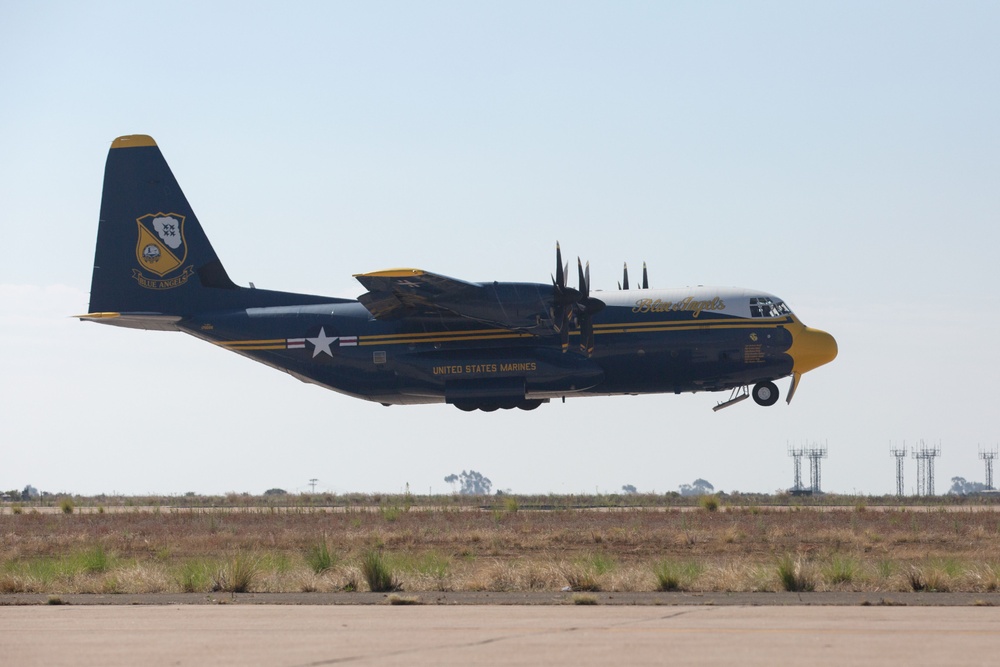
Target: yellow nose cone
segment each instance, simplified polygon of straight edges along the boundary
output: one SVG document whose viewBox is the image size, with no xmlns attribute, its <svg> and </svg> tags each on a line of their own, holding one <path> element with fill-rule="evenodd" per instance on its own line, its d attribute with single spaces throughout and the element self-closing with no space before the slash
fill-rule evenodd
<svg viewBox="0 0 1000 667">
<path fill-rule="evenodd" d="M 804 373 L 828 363 L 837 357 L 838 347 L 834 337 L 825 331 L 802 326 L 800 330 L 793 330 L 793 342 L 788 351 L 793 360 L 793 373 Z"/>
</svg>

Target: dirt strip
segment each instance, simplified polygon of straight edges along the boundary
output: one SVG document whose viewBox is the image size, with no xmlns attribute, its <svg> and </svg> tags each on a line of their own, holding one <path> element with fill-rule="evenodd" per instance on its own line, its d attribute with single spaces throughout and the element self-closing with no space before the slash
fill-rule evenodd
<svg viewBox="0 0 1000 667">
<path fill-rule="evenodd" d="M 52 605 L 109 606 L 147 605 L 152 606 L 183 605 L 299 605 L 307 606 L 412 605 L 525 606 L 578 605 L 654 606 L 909 606 L 921 607 L 1000 606 L 1000 593 L 928 592 L 915 593 L 897 592 L 826 592 L 794 593 L 779 592 L 741 593 L 660 593 L 606 592 L 594 593 L 551 592 L 510 593 L 484 592 L 352 593 L 241 593 L 116 594 L 112 595 L 94 594 L 0 594 L 0 606 Z"/>
</svg>

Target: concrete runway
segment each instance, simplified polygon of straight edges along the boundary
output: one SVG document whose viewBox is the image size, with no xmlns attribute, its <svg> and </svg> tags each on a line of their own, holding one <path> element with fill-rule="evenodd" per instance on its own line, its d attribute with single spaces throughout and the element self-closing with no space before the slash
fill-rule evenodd
<svg viewBox="0 0 1000 667">
<path fill-rule="evenodd" d="M 607 665 L 611 664 L 758 665 L 806 664 L 811 665 L 995 665 L 1000 659 L 1000 607 L 879 607 L 687 606 L 683 607 L 619 606 L 293 606 L 216 604 L 172 606 L 0 606 L 0 654 L 8 665 L 267 665 L 316 666 L 341 664 L 380 665 Z"/>
</svg>

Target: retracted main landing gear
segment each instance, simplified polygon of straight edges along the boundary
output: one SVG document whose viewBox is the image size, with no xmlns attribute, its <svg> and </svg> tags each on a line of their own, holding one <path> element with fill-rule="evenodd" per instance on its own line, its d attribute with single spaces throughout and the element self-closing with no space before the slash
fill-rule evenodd
<svg viewBox="0 0 1000 667">
<path fill-rule="evenodd" d="M 779 397 L 779 391 L 776 385 L 770 381 L 762 381 L 754 385 L 751 391 L 747 385 L 739 387 L 733 389 L 729 399 L 713 407 L 713 411 L 718 411 L 724 408 L 729 407 L 746 399 L 752 397 L 757 404 L 763 406 L 771 406 L 775 404 Z"/>
</svg>

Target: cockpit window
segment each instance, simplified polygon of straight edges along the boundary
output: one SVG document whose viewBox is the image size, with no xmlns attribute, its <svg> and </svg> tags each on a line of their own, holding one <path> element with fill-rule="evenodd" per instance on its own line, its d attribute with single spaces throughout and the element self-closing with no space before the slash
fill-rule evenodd
<svg viewBox="0 0 1000 667">
<path fill-rule="evenodd" d="M 785 316 L 791 314 L 791 310 L 781 301 L 767 297 L 752 297 L 750 300 L 750 307 L 751 317 L 758 318 L 773 318 Z"/>
</svg>

